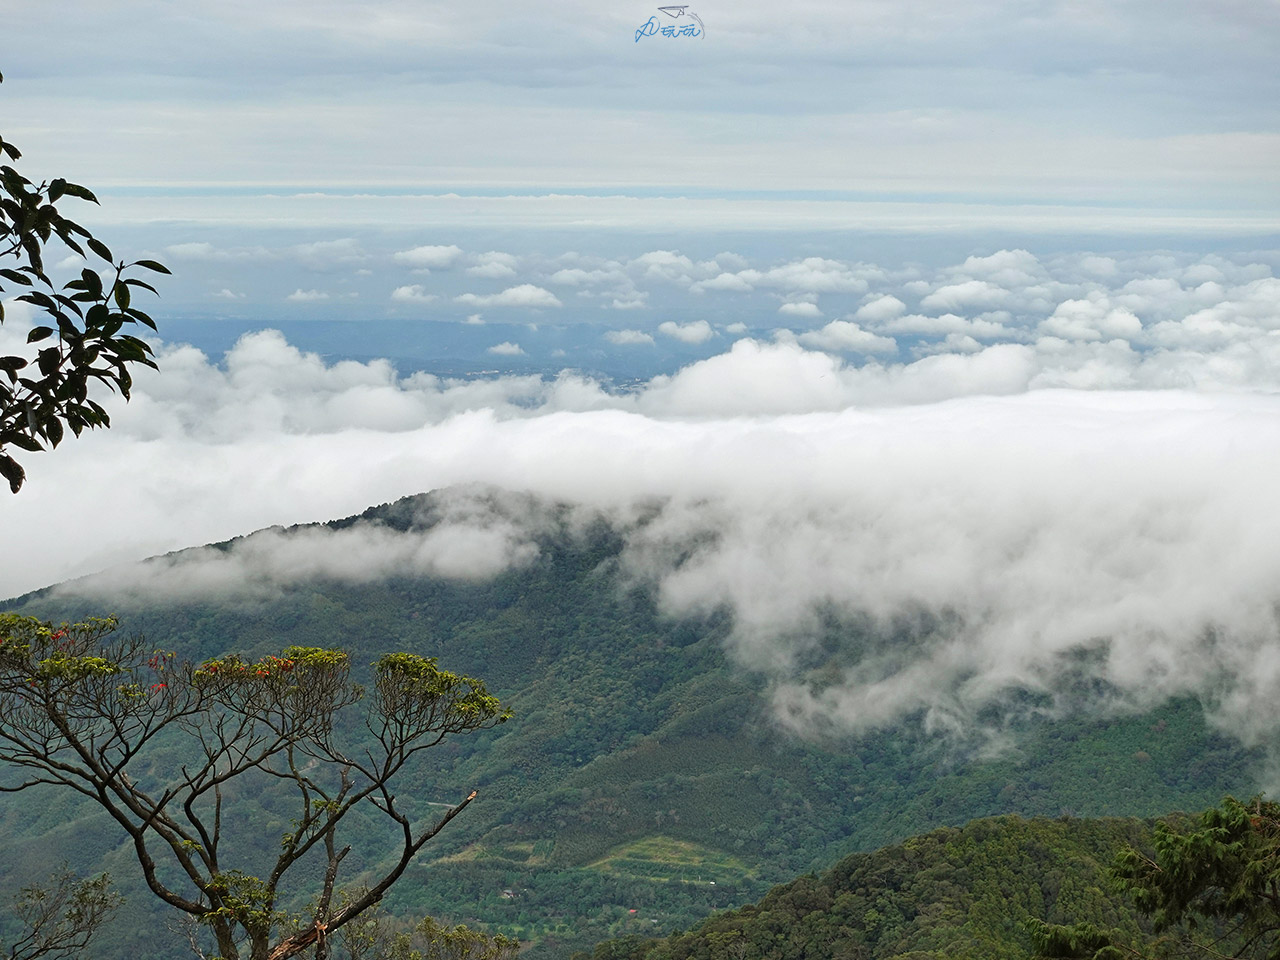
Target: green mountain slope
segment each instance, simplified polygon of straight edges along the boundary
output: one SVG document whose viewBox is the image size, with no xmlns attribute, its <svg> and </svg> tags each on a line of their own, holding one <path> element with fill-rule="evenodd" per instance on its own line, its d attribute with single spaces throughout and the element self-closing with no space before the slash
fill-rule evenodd
<svg viewBox="0 0 1280 960">
<path fill-rule="evenodd" d="M 1008 816 L 974 821 L 962 828 L 943 828 L 870 853 L 852 854 L 822 874 L 805 876 L 773 889 L 756 904 L 713 916 L 691 930 L 661 939 L 633 934 L 599 944 L 590 955 L 594 960 L 777 960 L 1025 960 L 1031 952 L 1023 921 L 1032 916 L 1059 924 L 1086 918 L 1106 927 L 1137 934 L 1139 927 L 1129 904 L 1113 892 L 1105 875 L 1117 851 L 1128 845 L 1147 847 L 1150 837 L 1149 824 L 1133 819 L 1026 819 Z"/>
<path fill-rule="evenodd" d="M 806 744 L 773 724 L 763 679 L 734 668 L 724 655 L 725 617 L 690 623 L 661 617 L 649 592 L 628 586 L 619 569 L 620 534 L 602 521 L 587 526 L 544 504 L 548 520 L 533 561 L 481 583 L 406 575 L 359 585 L 313 578 L 253 599 L 187 601 L 137 592 L 109 603 L 76 595 L 73 587 L 31 595 L 10 606 L 55 621 L 111 611 L 163 647 L 195 660 L 234 650 L 257 656 L 289 644 L 345 646 L 361 664 L 396 648 L 439 657 L 442 667 L 480 676 L 516 710 L 516 720 L 488 733 L 445 742 L 400 790 L 427 803 L 451 803 L 477 788 L 481 799 L 443 833 L 396 889 L 388 908 L 486 924 L 534 942 L 534 955 L 559 957 L 640 923 L 661 933 L 686 926 L 712 912 L 753 900 L 787 878 L 931 828 L 1004 812 L 1032 816 L 1145 816 L 1212 805 L 1226 792 L 1252 793 L 1257 758 L 1205 727 L 1198 704 L 1173 701 L 1148 716 L 1029 718 L 1011 727 L 1012 750 L 985 758 L 926 735 L 917 723 L 857 739 Z M 38 875 L 46 863 L 64 857 L 86 871 L 106 862 L 121 880 L 137 875 L 114 827 L 73 798 L 48 793 L 0 796 L 0 873 L 7 882 Z M 427 496 L 387 505 L 330 526 L 362 522 L 403 530 L 438 522 L 437 499 Z M 264 797 L 243 800 L 255 810 L 245 839 L 276 845 L 291 815 Z M 148 894 L 136 892 L 130 909 L 149 910 Z M 373 836 L 365 858 L 379 855 Z"/>
</svg>

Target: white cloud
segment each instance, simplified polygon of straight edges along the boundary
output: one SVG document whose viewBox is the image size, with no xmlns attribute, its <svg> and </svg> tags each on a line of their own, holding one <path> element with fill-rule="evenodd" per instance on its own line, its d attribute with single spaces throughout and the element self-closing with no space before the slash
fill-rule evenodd
<svg viewBox="0 0 1280 960">
<path fill-rule="evenodd" d="M 891 295 L 878 295 L 858 308 L 853 318 L 860 321 L 873 323 L 881 322 L 895 318 L 905 312 L 906 305 L 896 297 Z"/>
<path fill-rule="evenodd" d="M 625 528 L 627 570 L 656 587 L 663 611 L 675 617 L 728 612 L 732 655 L 770 680 L 782 719 L 800 728 L 866 730 L 923 710 L 932 729 L 973 729 L 989 712 L 1009 709 L 1008 690 L 1025 687 L 1051 704 L 1086 658 L 1118 710 L 1184 694 L 1214 697 L 1214 723 L 1256 743 L 1280 730 L 1280 672 L 1270 671 L 1280 567 L 1280 520 L 1271 508 L 1280 475 L 1280 400 L 1273 396 L 1041 391 L 1010 397 L 962 397 L 964 390 L 1025 389 L 1038 356 L 1030 346 L 1005 345 L 903 365 L 854 367 L 796 345 L 747 342 L 622 397 L 573 376 L 452 383 L 421 375 L 399 379 L 389 364 L 325 363 L 266 332 L 242 339 L 220 368 L 189 348 L 164 348 L 161 373 L 139 377 L 132 406 L 113 405 L 115 427 L 31 460 L 28 490 L 1 505 L 6 531 L 30 547 L 0 563 L 6 583 L 18 588 L 125 558 L 225 537 L 267 524 L 345 515 L 415 490 L 469 482 L 507 484 L 603 512 Z M 201 552 L 115 573 L 100 588 L 209 592 L 278 590 L 313 575 L 360 581 L 408 569 L 438 576 L 486 576 L 536 555 L 537 511 L 497 512 L 473 504 L 434 532 L 401 536 L 361 526 L 340 534 L 267 532 L 225 551 Z M 835 647 L 823 690 L 803 683 L 817 623 L 846 617 L 866 644 Z M 85 505 L 72 516 L 51 508 L 74 491 Z M 655 497 L 663 506 L 641 524 L 632 506 Z M 946 632 L 894 629 L 946 616 Z M 1060 342 L 1063 350 L 1103 352 L 1109 344 Z M 865 405 L 888 397 L 924 402 L 907 408 Z M 87 547 L 73 555 L 58 547 L 73 538 Z"/>
<path fill-rule="evenodd" d="M 474 264 L 466 269 L 466 273 L 470 275 L 494 279 L 504 279 L 515 276 L 518 260 L 514 255 L 497 251 L 489 251 L 477 256 Z"/>
<path fill-rule="evenodd" d="M 943 310 L 952 311 L 972 307 L 982 309 L 1000 306 L 1008 302 L 1010 298 L 1009 291 L 989 281 L 972 279 L 952 284 L 946 284 L 923 298 L 920 302 L 922 308 L 928 310 Z"/>
<path fill-rule="evenodd" d="M 235 300 L 244 299 L 245 295 L 242 293 L 237 293 L 227 288 L 223 288 L 211 296 L 218 299 Z"/>
<path fill-rule="evenodd" d="M 484 321 L 480 313 L 475 313 L 467 316 L 464 322 L 473 325 L 482 325 Z"/>
<path fill-rule="evenodd" d="M 782 718 L 798 727 L 864 730 L 923 710 L 933 729 L 972 729 L 988 711 L 1008 708 L 1007 690 L 1026 687 L 1050 705 L 1084 657 L 1109 685 L 1119 710 L 1182 694 L 1215 698 L 1214 722 L 1252 742 L 1271 741 L 1280 729 L 1280 663 L 1271 671 L 1280 565 L 1280 519 L 1271 507 L 1280 477 L 1280 400 L 1271 391 L 1280 362 L 1273 288 L 1258 280 L 1232 290 L 1232 322 L 1254 324 L 1255 340 L 1229 343 L 1211 356 L 1161 347 L 1145 353 L 1124 342 L 1042 337 L 1033 343 L 987 346 L 952 333 L 952 352 L 905 363 L 849 363 L 798 344 L 739 340 L 730 350 L 621 394 L 573 374 L 449 381 L 421 374 L 401 378 L 389 362 L 328 364 L 270 332 L 245 336 L 219 365 L 188 346 L 161 347 L 161 372 L 138 375 L 131 404 L 109 400 L 114 427 L 25 460 L 31 477 L 21 496 L 0 502 L 0 522 L 24 551 L 0 559 L 2 581 L 12 592 L 120 561 L 247 532 L 255 527 L 340 516 L 419 490 L 474 481 L 513 486 L 600 510 L 627 528 L 629 570 L 656 587 L 663 610 L 675 617 L 727 611 L 734 656 L 771 679 Z M 305 576 L 371 577 L 402 564 L 440 576 L 484 576 L 532 554 L 526 520 L 478 515 L 447 528 L 449 540 L 431 544 L 364 529 L 336 538 L 270 533 L 234 549 L 231 564 L 207 553 L 146 575 L 175 589 L 275 589 Z M 847 617 L 874 648 L 837 648 L 822 691 L 805 686 L 798 671 L 822 616 Z M 1260 388 L 1260 393 L 1088 392 L 1033 387 L 1108 388 L 1195 382 Z M 912 611 L 918 625 L 949 616 L 947 632 L 892 633 Z M 666 505 L 639 526 L 630 505 L 655 497 Z M 835 321 L 831 335 L 875 336 L 847 321 Z M 74 494 L 84 506 L 71 515 L 56 507 Z M 147 583 L 127 570 L 112 582 Z M 7 322 L 0 334 L 23 339 Z"/>
<path fill-rule="evenodd" d="M 625 330 L 610 330 L 603 335 L 607 341 L 616 345 L 654 345 L 654 338 L 649 334 L 642 331 L 629 329 Z"/>
<path fill-rule="evenodd" d="M 798 339 L 801 344 L 823 350 L 865 353 L 893 353 L 897 351 L 897 342 L 892 338 L 880 336 L 863 329 L 856 323 L 845 320 L 834 320 L 819 330 L 800 334 Z"/>
<path fill-rule="evenodd" d="M 809 318 L 814 318 L 821 317 L 822 313 L 816 303 L 803 301 L 799 302 L 785 302 L 780 305 L 778 312 L 790 316 Z"/>
<path fill-rule="evenodd" d="M 396 287 L 390 295 L 391 300 L 398 302 L 415 303 L 427 303 L 437 299 L 437 295 L 428 293 L 422 285 L 415 284 Z"/>
<path fill-rule="evenodd" d="M 705 290 L 743 292 L 748 292 L 754 289 L 753 285 L 740 274 L 723 272 L 710 279 L 700 281 L 693 285 L 692 289 L 697 292 Z"/>
<path fill-rule="evenodd" d="M 526 352 L 517 344 L 509 341 L 505 341 L 487 348 L 487 352 L 493 354 L 501 356 L 517 356 L 522 355 Z"/>
<path fill-rule="evenodd" d="M 879 330 L 892 333 L 921 335 L 960 334 L 985 339 L 1007 338 L 1018 333 L 996 320 L 970 319 L 951 313 L 947 313 L 936 316 L 910 314 L 885 321 L 878 326 Z"/>
<path fill-rule="evenodd" d="M 843 262 L 819 257 L 809 257 L 762 271 L 750 268 L 740 270 L 735 273 L 722 272 L 692 285 L 693 290 L 747 291 L 761 287 L 778 289 L 797 294 L 842 293 L 862 293 L 868 289 L 867 276 L 878 274 L 878 270 L 860 265 L 855 267 Z"/>
<path fill-rule="evenodd" d="M 552 283 L 575 286 L 614 283 L 626 280 L 626 274 L 618 269 L 598 269 L 588 270 L 576 267 L 559 269 L 548 278 Z"/>
<path fill-rule="evenodd" d="M 457 245 L 424 245 L 394 253 L 392 258 L 398 263 L 422 270 L 451 268 L 464 253 Z"/>
<path fill-rule="evenodd" d="M 692 276 L 696 271 L 693 261 L 685 255 L 666 250 L 656 250 L 641 255 L 632 260 L 629 266 L 640 269 L 645 278 L 686 285 L 692 282 Z"/>
<path fill-rule="evenodd" d="M 336 240 L 320 241 L 296 245 L 289 250 L 290 257 L 313 270 L 326 270 L 336 266 L 362 262 L 369 257 L 354 238 L 341 238 Z"/>
<path fill-rule="evenodd" d="M 1038 329 L 1041 333 L 1071 340 L 1136 339 L 1142 336 L 1142 322 L 1130 311 L 1122 307 L 1113 307 L 1106 296 L 1095 292 L 1086 299 L 1065 301 L 1057 306 L 1053 314 L 1039 325 Z"/>
<path fill-rule="evenodd" d="M 299 288 L 285 298 L 287 301 L 298 302 L 313 302 L 324 301 L 330 299 L 330 295 L 326 292 L 313 289 L 305 290 Z"/>
<path fill-rule="evenodd" d="M 522 284 L 507 289 L 498 294 L 480 295 L 469 293 L 455 297 L 455 302 L 482 307 L 504 306 L 537 308 L 562 306 L 561 301 L 547 289 L 530 284 Z"/>
<path fill-rule="evenodd" d="M 706 342 L 714 336 L 715 332 L 705 319 L 682 324 L 671 321 L 665 321 L 659 325 L 659 332 L 666 336 L 676 339 L 688 344 L 698 344 Z"/>
</svg>

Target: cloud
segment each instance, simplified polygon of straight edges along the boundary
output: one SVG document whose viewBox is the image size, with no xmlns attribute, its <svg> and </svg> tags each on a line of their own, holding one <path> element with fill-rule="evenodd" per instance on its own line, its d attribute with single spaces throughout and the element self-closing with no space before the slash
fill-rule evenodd
<svg viewBox="0 0 1280 960">
<path fill-rule="evenodd" d="M 814 318 L 821 317 L 822 313 L 817 304 L 805 301 L 799 302 L 784 302 L 779 308 L 778 312 L 790 316 L 809 318 Z"/>
<path fill-rule="evenodd" d="M 608 331 L 603 335 L 607 341 L 615 345 L 654 345 L 654 338 L 649 334 L 642 331 L 641 330 L 614 330 Z"/>
<path fill-rule="evenodd" d="M 701 281 L 693 285 L 694 291 L 712 290 L 723 291 L 746 292 L 753 290 L 753 286 L 749 281 L 739 274 L 725 272 L 707 280 Z"/>
<path fill-rule="evenodd" d="M 505 341 L 487 348 L 488 353 L 500 356 L 517 356 L 522 355 L 526 352 L 517 344 L 509 341 Z"/>
<path fill-rule="evenodd" d="M 676 339 L 688 344 L 700 344 L 710 340 L 716 333 L 707 321 L 699 320 L 683 324 L 679 324 L 673 321 L 665 321 L 659 325 L 658 331 L 666 336 Z"/>
<path fill-rule="evenodd" d="M 962 396 L 967 388 L 1025 387 L 1036 370 L 1033 347 L 1008 344 L 900 365 L 855 367 L 797 345 L 739 341 L 731 350 L 620 396 L 573 375 L 453 382 L 420 375 L 400 379 L 388 363 L 326 363 L 266 333 L 244 338 L 219 366 L 187 347 L 162 350 L 164 373 L 139 376 L 133 404 L 112 409 L 115 427 L 31 460 L 28 490 L 4 506 L 6 531 L 29 547 L 2 562 L 5 581 L 16 586 L 262 526 L 345 515 L 413 491 L 474 482 L 512 487 L 600 512 L 624 532 L 626 570 L 635 584 L 650 584 L 670 617 L 729 616 L 729 650 L 742 665 L 768 678 L 781 720 L 804 732 L 867 730 L 919 715 L 931 730 L 965 736 L 1021 709 L 1066 710 L 1143 708 L 1171 696 L 1200 696 L 1217 725 L 1251 743 L 1280 731 L 1280 660 L 1272 669 L 1280 563 L 1280 520 L 1271 508 L 1280 478 L 1280 399 L 1270 395 L 1040 390 L 1009 396 Z M 407 569 L 440 576 L 486 576 L 536 555 L 537 510 L 498 511 L 467 505 L 435 532 L 400 535 L 360 526 L 338 534 L 270 531 L 221 551 L 202 551 L 113 572 L 94 589 L 208 593 L 277 590 L 314 576 L 361 582 Z M 886 397 L 922 399 L 915 406 L 867 406 Z M 84 505 L 73 516 L 55 508 L 74 492 Z M 59 546 L 73 539 L 86 547 L 72 556 Z"/>
<path fill-rule="evenodd" d="M 480 325 L 485 324 L 481 314 L 477 313 L 466 316 L 464 323 L 472 325 Z"/>
<path fill-rule="evenodd" d="M 616 283 L 624 279 L 626 275 L 617 269 L 600 269 L 588 270 L 575 267 L 560 269 L 549 277 L 550 282 L 566 285 L 577 286 L 587 286 L 608 283 Z"/>
<path fill-rule="evenodd" d="M 289 255 L 298 262 L 314 270 L 327 270 L 337 266 L 358 263 L 368 259 L 368 255 L 364 251 L 358 241 L 352 238 L 341 238 L 336 240 L 320 241 L 296 245 L 289 249 Z"/>
<path fill-rule="evenodd" d="M 322 580 L 358 585 L 408 575 L 457 580 L 483 580 L 536 559 L 539 549 L 532 536 L 553 524 L 546 506 L 532 499 L 487 489 L 480 498 L 474 491 L 448 491 L 436 495 L 404 532 L 362 520 L 339 529 L 312 527 L 290 530 L 273 527 L 238 538 L 224 548 L 198 547 L 107 571 L 68 586 L 64 592 L 115 601 L 154 602 L 157 598 L 217 600 L 270 599 L 292 586 Z"/>
<path fill-rule="evenodd" d="M 1232 382 L 1274 383 L 1280 349 L 1233 342 L 1202 368 L 1169 350 L 1145 357 L 1125 342 L 1044 337 L 1028 344 L 954 343 L 967 352 L 855 365 L 798 343 L 739 340 L 727 351 L 620 393 L 576 374 L 455 381 L 418 374 L 401 378 L 389 362 L 326 362 L 265 331 L 245 337 L 217 364 L 189 346 L 160 347 L 161 373 L 140 373 L 131 404 L 108 401 L 114 427 L 28 459 L 28 488 L 0 505 L 5 530 L 25 550 L 0 558 L 0 576 L 10 591 L 266 526 L 356 514 L 368 505 L 427 489 L 475 483 L 512 487 L 602 513 L 625 532 L 626 568 L 635 583 L 651 585 L 673 618 L 726 613 L 732 656 L 769 680 L 781 721 L 805 732 L 866 730 L 918 716 L 934 731 L 967 736 L 1020 710 L 1139 709 L 1171 696 L 1200 696 L 1213 722 L 1250 743 L 1272 742 L 1280 727 L 1280 662 L 1274 652 L 1280 566 L 1280 519 L 1272 508 L 1280 476 L 1280 400 L 1272 393 L 1078 389 L 1170 381 L 1194 368 Z M 102 590 L 277 590 L 306 577 L 369 578 L 403 567 L 442 576 L 484 576 L 534 555 L 539 520 L 468 507 L 435 538 L 360 528 L 342 536 L 269 532 L 222 553 L 207 552 L 113 573 Z M 1273 323 L 1266 282 L 1236 288 L 1231 322 Z M 851 321 L 833 321 L 830 334 L 862 339 Z M 74 496 L 83 507 L 71 514 L 57 507 Z"/>
<path fill-rule="evenodd" d="M 464 253 L 457 245 L 425 245 L 394 253 L 392 258 L 398 263 L 422 270 L 451 268 Z"/>
<path fill-rule="evenodd" d="M 516 257 L 507 253 L 496 251 L 489 251 L 477 256 L 474 264 L 466 269 L 466 273 L 470 275 L 494 279 L 504 279 L 515 276 L 518 262 Z"/>
<path fill-rule="evenodd" d="M 897 353 L 897 344 L 894 339 L 877 335 L 861 328 L 858 324 L 845 320 L 837 320 L 829 323 L 820 330 L 803 333 L 797 338 L 801 344 L 823 350 L 865 353 Z"/>
<path fill-rule="evenodd" d="M 748 291 L 761 287 L 779 289 L 798 294 L 839 293 L 862 293 L 868 289 L 867 276 L 878 274 L 877 270 L 852 266 L 844 262 L 818 257 L 810 257 L 777 266 L 764 271 L 750 268 L 740 270 L 735 273 L 722 272 L 710 278 L 693 284 L 692 290 Z"/>
<path fill-rule="evenodd" d="M 881 322 L 895 318 L 905 312 L 906 306 L 903 302 L 893 295 L 886 294 L 877 296 L 861 306 L 854 315 L 854 319 L 866 322 Z"/>
<path fill-rule="evenodd" d="M 1105 295 L 1094 293 L 1088 299 L 1069 300 L 1059 304 L 1050 317 L 1040 323 L 1038 329 L 1040 333 L 1072 340 L 1136 339 L 1142 335 L 1142 324 L 1136 315 L 1124 307 L 1113 307 Z"/>
<path fill-rule="evenodd" d="M 1004 305 L 1010 298 L 1009 291 L 993 283 L 983 280 L 967 280 L 962 282 L 945 285 L 924 297 L 920 302 L 921 307 L 927 310 L 953 310 L 975 307 L 982 309 Z"/>
<path fill-rule="evenodd" d="M 330 295 L 326 292 L 313 289 L 305 290 L 298 288 L 292 293 L 288 295 L 285 299 L 292 302 L 315 302 L 324 301 L 330 299 Z"/>
<path fill-rule="evenodd" d="M 211 296 L 215 298 L 229 300 L 237 300 L 244 299 L 245 295 L 242 293 L 237 293 L 227 288 L 223 288 Z"/>
<path fill-rule="evenodd" d="M 499 294 L 481 295 L 469 293 L 454 297 L 455 302 L 469 305 L 485 307 L 504 306 L 537 308 L 562 306 L 561 301 L 550 291 L 532 284 L 523 284 L 506 289 Z"/>
<path fill-rule="evenodd" d="M 624 298 L 616 298 L 612 300 L 611 305 L 612 309 L 623 310 L 641 309 L 647 306 L 648 293 L 640 292 L 628 296 Z"/>
<path fill-rule="evenodd" d="M 641 255 L 632 260 L 629 266 L 640 270 L 645 278 L 684 285 L 690 284 L 697 269 L 690 258 L 674 251 L 664 250 L 656 250 Z"/>
<path fill-rule="evenodd" d="M 428 293 L 422 285 L 415 284 L 396 287 L 392 292 L 389 299 L 397 302 L 416 303 L 426 303 L 438 299 L 437 295 Z"/>
</svg>

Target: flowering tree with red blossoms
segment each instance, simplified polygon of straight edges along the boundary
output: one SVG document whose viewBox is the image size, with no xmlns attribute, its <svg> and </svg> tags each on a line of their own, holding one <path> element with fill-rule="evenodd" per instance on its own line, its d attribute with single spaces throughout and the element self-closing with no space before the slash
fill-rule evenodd
<svg viewBox="0 0 1280 960">
<path fill-rule="evenodd" d="M 223 959 L 280 960 L 308 951 L 318 959 L 329 956 L 328 938 L 379 902 L 420 850 L 475 798 L 474 791 L 432 823 L 417 824 L 392 793 L 392 782 L 418 754 L 453 734 L 482 729 L 507 720 L 510 714 L 479 680 L 442 671 L 435 660 L 401 652 L 376 661 L 371 692 L 351 682 L 349 656 L 341 650 L 297 647 L 254 661 L 232 655 L 198 664 L 180 662 L 172 652 L 155 651 L 140 637 L 120 637 L 114 618 L 56 626 L 28 617 L 0 613 L 0 759 L 25 773 L 9 792 L 46 784 L 67 787 L 98 803 L 129 837 L 146 884 L 159 899 L 208 927 Z M 264 776 L 286 787 L 298 812 L 262 877 L 232 867 L 227 860 L 231 813 L 224 806 L 225 787 L 248 775 Z M 396 852 L 374 878 L 352 894 L 335 897 L 342 863 L 352 847 L 341 842 L 352 813 L 372 808 L 390 821 Z M 360 737 L 337 718 L 359 704 L 364 706 Z M 300 918 L 279 907 L 309 892 L 314 901 Z M 187 760 L 177 769 L 156 762 L 157 748 Z M 308 890 L 302 876 L 319 872 L 318 887 Z"/>
</svg>

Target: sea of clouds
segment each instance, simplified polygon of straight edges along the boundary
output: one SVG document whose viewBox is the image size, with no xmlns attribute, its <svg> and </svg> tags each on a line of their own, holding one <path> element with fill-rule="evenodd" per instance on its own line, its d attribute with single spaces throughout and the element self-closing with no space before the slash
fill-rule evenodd
<svg viewBox="0 0 1280 960">
<path fill-rule="evenodd" d="M 580 519 L 603 515 L 627 532 L 626 567 L 673 618 L 729 612 L 733 657 L 772 678 L 779 717 L 799 730 L 866 730 L 922 713 L 933 730 L 964 730 L 1017 689 L 1039 692 L 1050 701 L 1084 681 L 1111 710 L 1138 709 L 1175 695 L 1198 695 L 1213 720 L 1248 743 L 1262 742 L 1280 728 L 1280 513 L 1274 510 L 1280 475 L 1280 283 L 1265 265 L 1217 259 L 1148 258 L 1145 276 L 1106 257 L 1076 259 L 1095 279 L 1066 282 L 1024 251 L 1004 251 L 925 278 L 901 279 L 897 292 L 874 291 L 848 316 L 809 331 L 751 338 L 718 327 L 724 351 L 623 392 L 578 373 L 450 381 L 419 373 L 401 377 L 388 361 L 327 363 L 268 330 L 245 336 L 219 363 L 182 344 L 159 348 L 160 373 L 139 376 L 131 404 L 113 406 L 114 427 L 27 460 L 29 487 L 1 504 L 7 548 L 0 557 L 0 592 L 11 594 L 111 566 L 116 569 L 75 589 L 237 597 L 321 576 L 359 582 L 407 572 L 476 579 L 533 560 L 552 516 L 534 500 L 451 495 L 436 527 L 402 534 L 361 524 L 340 531 L 264 532 L 225 551 L 200 551 L 145 567 L 120 563 L 269 526 L 330 519 L 425 489 L 484 484 L 574 506 Z M 807 681 L 821 634 L 834 618 L 895 640 L 843 655 L 820 689 Z M 915 334 L 914 356 L 849 355 L 840 343 Z M 695 282 L 763 284 L 747 267 Z M 15 314 L 1 330 L 0 350 L 22 339 L 24 318 Z"/>
</svg>

